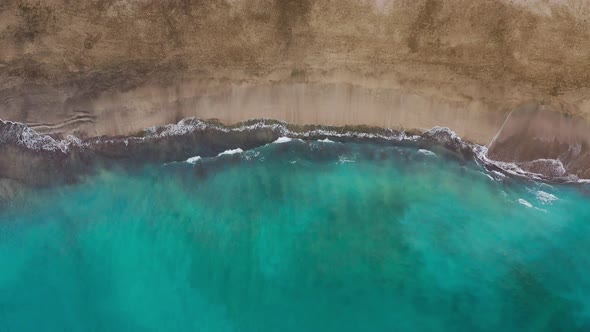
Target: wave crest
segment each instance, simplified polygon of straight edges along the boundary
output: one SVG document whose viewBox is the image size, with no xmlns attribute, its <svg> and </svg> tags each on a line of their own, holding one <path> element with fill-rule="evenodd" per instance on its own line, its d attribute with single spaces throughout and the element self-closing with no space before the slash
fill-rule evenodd
<svg viewBox="0 0 590 332">
<path fill-rule="evenodd" d="M 0 121 L 0 145 L 8 146 L 15 145 L 30 151 L 43 151 L 54 152 L 69 156 L 76 146 L 77 158 L 88 159 L 85 154 L 98 155 L 102 158 L 148 160 L 158 160 L 164 162 L 183 160 L 190 162 L 197 162 L 195 155 L 208 157 L 241 153 L 249 149 L 271 143 L 287 143 L 294 139 L 307 139 L 330 143 L 336 139 L 340 141 L 359 139 L 379 140 L 415 144 L 421 153 L 430 154 L 435 152 L 422 148 L 423 142 L 432 142 L 458 154 L 461 158 L 474 160 L 485 168 L 497 180 L 502 180 L 508 175 L 552 182 L 587 182 L 567 173 L 566 168 L 559 160 L 536 160 L 524 163 L 501 162 L 488 159 L 487 147 L 463 141 L 455 132 L 445 127 L 435 127 L 418 135 L 387 129 L 368 127 L 297 126 L 284 122 L 265 119 L 248 121 L 234 126 L 225 126 L 216 122 L 188 118 L 173 124 L 148 128 L 136 136 L 122 137 L 100 137 L 84 140 L 72 136 L 59 140 L 37 132 L 21 123 Z M 30 177 L 34 177 L 35 169 L 30 169 Z M 10 171 L 0 175 L 10 178 Z M 195 148 L 194 143 L 201 147 Z"/>
</svg>

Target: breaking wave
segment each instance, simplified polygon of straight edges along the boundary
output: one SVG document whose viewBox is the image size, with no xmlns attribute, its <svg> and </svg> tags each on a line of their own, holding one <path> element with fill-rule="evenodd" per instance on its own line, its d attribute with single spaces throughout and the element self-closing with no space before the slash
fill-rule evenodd
<svg viewBox="0 0 590 332">
<path fill-rule="evenodd" d="M 67 154 L 73 149 L 83 150 L 87 149 L 95 151 L 105 146 L 118 146 L 117 155 L 125 155 L 125 150 L 132 145 L 149 145 L 153 143 L 178 139 L 192 135 L 213 133 L 224 135 L 245 133 L 254 134 L 265 132 L 268 137 L 257 139 L 256 144 L 248 142 L 250 136 L 242 138 L 246 141 L 242 146 L 232 146 L 216 152 L 218 156 L 245 152 L 242 147 L 246 150 L 270 143 L 286 143 L 295 139 L 302 140 L 313 140 L 325 143 L 341 142 L 351 140 L 378 140 L 395 142 L 401 144 L 416 144 L 423 155 L 437 155 L 433 151 L 422 147 L 422 143 L 432 143 L 440 145 L 467 158 L 471 158 L 485 168 L 491 178 L 500 181 L 508 176 L 528 178 L 541 181 L 567 183 L 585 183 L 589 181 L 568 173 L 563 164 L 558 160 L 536 160 L 524 163 L 516 163 L 496 161 L 488 158 L 487 147 L 463 141 L 454 131 L 444 127 L 435 127 L 416 136 L 405 132 L 388 129 L 359 127 L 297 126 L 284 122 L 265 119 L 248 121 L 235 126 L 225 126 L 219 123 L 191 118 L 186 118 L 175 124 L 149 127 L 137 135 L 125 137 L 99 137 L 83 140 L 70 136 L 60 139 L 39 133 L 21 123 L 0 121 L 0 145 L 11 145 L 20 147 L 30 151 L 43 151 Z M 184 160 L 190 163 L 196 162 L 200 157 L 180 158 L 171 154 L 164 162 L 170 162 L 176 160 Z"/>
</svg>

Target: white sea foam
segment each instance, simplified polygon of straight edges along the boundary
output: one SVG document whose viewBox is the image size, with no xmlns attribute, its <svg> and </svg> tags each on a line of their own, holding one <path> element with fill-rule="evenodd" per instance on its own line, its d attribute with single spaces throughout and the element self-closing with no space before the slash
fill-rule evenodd
<svg viewBox="0 0 590 332">
<path fill-rule="evenodd" d="M 185 161 L 188 163 L 195 164 L 200 160 L 203 159 L 199 156 L 197 156 L 189 158 Z"/>
<path fill-rule="evenodd" d="M 542 191 L 537 191 L 536 196 L 537 200 L 542 204 L 545 205 L 549 205 L 553 204 L 554 201 L 558 200 L 558 196 L 557 198 L 555 195 Z"/>
<path fill-rule="evenodd" d="M 490 172 L 502 179 L 506 178 L 506 175 L 498 171 L 493 170 Z"/>
<path fill-rule="evenodd" d="M 342 155 L 338 157 L 339 161 L 338 162 L 339 164 L 350 163 L 354 163 L 355 161 L 355 156 L 352 156 Z"/>
<path fill-rule="evenodd" d="M 144 138 L 153 138 L 173 136 L 179 136 L 188 134 L 194 132 L 198 130 L 202 130 L 208 127 L 207 123 L 201 120 L 194 118 L 187 118 L 180 121 L 176 124 L 172 124 L 160 126 L 155 126 L 145 129 L 146 134 Z"/>
<path fill-rule="evenodd" d="M 506 175 L 500 172 L 493 170 L 491 171 L 487 171 L 481 172 L 484 174 L 489 178 L 494 181 L 500 182 L 503 181 L 506 177 Z"/>
<path fill-rule="evenodd" d="M 273 143 L 278 144 L 290 142 L 294 139 L 288 137 L 282 136 L 284 137 L 279 137 L 278 139 L 273 142 Z"/>
<path fill-rule="evenodd" d="M 227 127 L 215 123 L 211 123 L 194 118 L 186 118 L 174 124 L 147 128 L 142 136 L 134 136 L 123 138 L 95 138 L 84 142 L 73 136 L 69 136 L 64 140 L 57 140 L 47 135 L 41 134 L 21 123 L 0 121 L 0 124 L 9 124 L 0 130 L 0 144 L 7 143 L 15 143 L 37 151 L 59 151 L 67 154 L 72 146 L 90 146 L 94 144 L 117 144 L 122 143 L 127 146 L 132 142 L 139 142 L 147 140 L 175 136 L 180 136 L 207 129 L 229 133 L 264 129 L 271 130 L 281 135 L 274 143 L 285 143 L 295 138 L 292 137 L 304 138 L 321 136 L 328 137 L 349 137 L 373 139 L 377 138 L 393 141 L 418 141 L 422 137 L 417 135 L 409 135 L 403 132 L 387 131 L 383 134 L 368 133 L 320 128 L 305 132 L 294 132 L 288 129 L 288 123 L 263 119 L 236 127 Z M 517 164 L 492 160 L 487 157 L 487 147 L 463 142 L 460 137 L 450 129 L 443 127 L 435 127 L 425 132 L 426 136 L 439 141 L 444 144 L 450 144 L 464 148 L 469 147 L 476 154 L 476 162 L 485 166 L 493 165 L 508 174 L 521 177 L 526 177 L 541 181 L 548 180 L 545 176 L 525 170 Z M 590 183 L 590 179 L 580 179 L 573 175 L 565 176 L 566 171 L 561 162 L 552 162 L 556 174 L 563 174 L 560 180 L 568 182 Z M 244 152 L 240 149 L 235 149 L 222 152 L 218 155 Z M 504 179 L 505 174 L 492 170 L 492 174 Z M 328 138 L 317 141 L 328 143 L 334 143 Z M 424 148 L 418 152 L 430 155 Z M 543 163 L 548 164 L 549 160 L 538 160 Z"/>
<path fill-rule="evenodd" d="M 440 135 L 448 137 L 449 140 L 458 141 L 462 142 L 461 138 L 457 135 L 454 131 L 447 127 L 444 127 L 436 126 L 425 132 L 427 134 L 431 136 L 440 136 Z"/>
<path fill-rule="evenodd" d="M 527 201 L 521 198 L 517 200 L 519 201 L 518 202 L 523 205 L 527 207 L 528 208 L 533 208 L 533 205 Z"/>
<path fill-rule="evenodd" d="M 427 134 L 438 139 L 442 143 L 454 143 L 462 147 L 467 147 L 475 153 L 477 162 L 484 165 L 492 165 L 502 170 L 507 173 L 515 176 L 532 178 L 533 179 L 542 181 L 546 179 L 543 175 L 523 170 L 520 166 L 515 163 L 498 161 L 490 159 L 487 156 L 488 148 L 485 146 L 463 142 L 457 134 L 448 128 L 444 127 L 435 127 L 425 132 Z M 492 171 L 501 178 L 505 178 L 506 175 L 496 171 Z"/>
<path fill-rule="evenodd" d="M 17 122 L 5 121 L 0 120 L 0 125 L 4 125 L 0 129 L 0 144 L 14 143 L 35 151 L 47 151 L 67 153 L 71 145 L 82 145 L 81 141 L 73 136 L 68 136 L 66 140 L 57 140 L 47 135 L 39 133 L 22 123 Z"/>
<path fill-rule="evenodd" d="M 551 177 L 564 177 L 567 173 L 565 167 L 561 161 L 557 159 L 537 159 L 530 161 L 521 163 L 522 167 L 529 170 L 542 169 L 544 174 L 551 174 Z"/>
<path fill-rule="evenodd" d="M 320 128 L 304 132 L 293 132 L 287 128 L 288 123 L 266 119 L 261 119 L 256 122 L 247 124 L 237 127 L 226 127 L 218 124 L 209 123 L 193 117 L 186 118 L 175 124 L 146 128 L 144 137 L 137 139 L 154 138 L 183 135 L 197 131 L 207 129 L 212 129 L 224 132 L 238 132 L 265 129 L 269 129 L 278 132 L 281 136 L 277 141 L 284 138 L 299 137 L 304 138 L 318 136 L 339 137 L 378 138 L 395 141 L 410 140 L 418 140 L 421 136 L 413 135 L 408 135 L 403 132 L 399 132 L 389 131 L 389 135 L 350 131 L 340 131 Z M 285 142 L 276 142 L 280 144 Z"/>
<path fill-rule="evenodd" d="M 493 160 L 487 157 L 487 147 L 473 144 L 469 145 L 476 154 L 476 156 L 483 164 L 492 165 L 511 175 L 519 177 L 524 177 L 539 181 L 546 181 L 549 179 L 553 179 L 557 178 L 562 181 L 568 183 L 590 183 L 590 179 L 579 179 L 576 175 L 572 174 L 568 175 L 563 164 L 559 160 L 549 159 L 540 159 L 525 163 L 522 164 L 528 166 L 543 162 L 546 165 L 550 165 L 554 167 L 552 170 L 553 176 L 549 176 L 525 170 L 519 164 L 510 162 L 505 162 Z M 506 177 L 506 175 L 496 171 L 491 171 L 503 177 Z"/>
<path fill-rule="evenodd" d="M 536 180 L 544 180 L 541 174 L 532 173 L 524 170 L 514 163 L 497 161 L 489 159 L 487 156 L 488 147 L 477 145 L 471 145 L 472 148 L 476 155 L 479 160 L 485 164 L 493 165 L 501 169 L 505 172 L 512 175 L 522 177 L 527 177 L 532 178 Z"/>
<path fill-rule="evenodd" d="M 218 156 L 226 155 L 230 155 L 242 153 L 245 152 L 240 148 L 236 148 L 238 149 L 232 149 L 224 151 L 218 154 Z"/>
<path fill-rule="evenodd" d="M 246 160 L 251 160 L 259 157 L 260 156 L 260 152 L 255 150 L 248 150 L 243 154 L 243 158 Z M 258 159 L 262 161 L 263 159 L 263 157 L 262 157 Z"/>
<path fill-rule="evenodd" d="M 238 127 L 227 127 L 215 123 L 211 123 L 192 117 L 181 120 L 175 124 L 150 127 L 144 130 L 144 135 L 137 137 L 128 137 L 124 139 L 125 146 L 132 141 L 137 142 L 154 139 L 185 135 L 200 131 L 207 129 L 214 130 L 226 133 L 235 132 L 253 131 L 263 129 L 272 130 L 282 136 L 273 143 L 286 143 L 287 139 L 292 140 L 292 137 L 299 137 L 298 139 L 318 136 L 339 137 L 351 137 L 372 139 L 377 138 L 394 141 L 399 141 L 408 140 L 413 141 L 418 140 L 421 136 L 409 135 L 403 132 L 398 132 L 390 131 L 388 135 L 349 131 L 340 131 L 320 128 L 304 132 L 293 132 L 288 129 L 288 123 L 284 122 L 266 119 L 261 119 L 253 123 L 249 123 Z M 96 138 L 91 141 L 94 144 L 115 144 L 122 141 L 120 138 Z M 326 138 L 323 142 L 333 142 Z"/>
<path fill-rule="evenodd" d="M 437 155 L 433 152 L 429 150 L 425 149 L 420 149 L 419 148 L 418 153 L 420 153 L 427 156 L 435 156 Z"/>
<path fill-rule="evenodd" d="M 296 139 L 284 136 L 279 138 L 272 143 L 274 144 L 278 144 L 287 143 L 292 141 L 295 140 L 300 142 L 304 142 L 303 140 L 298 138 Z"/>
</svg>

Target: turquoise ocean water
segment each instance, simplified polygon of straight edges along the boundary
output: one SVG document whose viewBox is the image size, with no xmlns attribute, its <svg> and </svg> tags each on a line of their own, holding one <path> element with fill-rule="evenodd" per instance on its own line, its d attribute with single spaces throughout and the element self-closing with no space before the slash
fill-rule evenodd
<svg viewBox="0 0 590 332">
<path fill-rule="evenodd" d="M 461 162 L 439 148 L 429 151 L 380 143 L 291 142 L 272 144 L 246 152 L 166 165 L 146 165 L 134 171 L 104 171 L 78 184 L 39 191 L 14 206 L 0 212 L 0 331 L 373 331 L 590 331 L 590 195 L 583 185 L 553 185 L 507 178 L 484 170 L 474 162 Z"/>
</svg>

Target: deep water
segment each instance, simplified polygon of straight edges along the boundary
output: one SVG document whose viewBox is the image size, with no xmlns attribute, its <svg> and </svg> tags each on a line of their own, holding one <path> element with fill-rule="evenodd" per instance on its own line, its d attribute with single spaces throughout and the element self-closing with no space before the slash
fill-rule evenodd
<svg viewBox="0 0 590 332">
<path fill-rule="evenodd" d="M 489 173 L 474 162 L 464 162 L 442 149 L 420 150 L 418 146 L 395 146 L 391 143 L 339 143 L 295 140 L 240 153 L 164 165 L 149 165 L 133 171 L 104 171 L 78 184 L 42 190 L 0 212 L 0 331 L 447 331 L 590 331 L 590 195 L 585 185 L 551 185 Z"/>
</svg>

